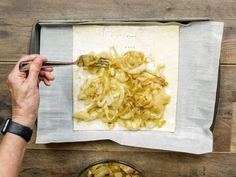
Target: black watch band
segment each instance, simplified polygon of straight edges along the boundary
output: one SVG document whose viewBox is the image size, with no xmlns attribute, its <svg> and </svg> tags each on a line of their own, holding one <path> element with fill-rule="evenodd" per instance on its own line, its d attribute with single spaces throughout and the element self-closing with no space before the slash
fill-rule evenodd
<svg viewBox="0 0 236 177">
<path fill-rule="evenodd" d="M 5 123 L 2 130 L 2 134 L 4 134 L 4 135 L 8 132 L 12 133 L 21 137 L 27 142 L 29 142 L 31 138 L 33 131 L 31 128 L 25 126 L 18 123 L 12 121 L 12 119 L 8 118 Z"/>
</svg>

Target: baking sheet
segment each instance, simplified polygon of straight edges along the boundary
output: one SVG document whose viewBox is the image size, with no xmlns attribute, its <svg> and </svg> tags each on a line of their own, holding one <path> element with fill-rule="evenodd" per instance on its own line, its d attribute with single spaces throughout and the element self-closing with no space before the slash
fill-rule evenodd
<svg viewBox="0 0 236 177">
<path fill-rule="evenodd" d="M 79 56 L 93 52 L 97 54 L 105 51 L 109 52 L 109 48 L 114 47 L 119 54 L 132 50 L 137 51 L 142 51 L 150 61 L 148 68 L 155 71 L 156 64 L 165 64 L 164 75 L 168 83 L 169 83 L 166 89 L 167 93 L 171 96 L 171 102 L 167 105 L 164 116 L 166 123 L 162 128 L 155 128 L 150 130 L 155 131 L 163 131 L 174 132 L 175 128 L 176 112 L 178 77 L 179 39 L 179 25 L 171 25 L 159 26 L 155 25 L 149 26 L 131 25 L 121 25 L 123 26 L 111 25 L 107 26 L 101 25 L 88 25 L 84 26 L 76 25 L 73 28 L 73 59 L 76 60 Z M 85 110 L 87 106 L 84 102 L 78 99 L 81 86 L 83 86 L 87 79 L 92 77 L 92 75 L 84 71 L 82 67 L 73 66 L 73 115 L 77 112 Z M 74 130 L 109 130 L 107 124 L 103 123 L 98 119 L 87 122 L 74 119 Z M 113 130 L 127 130 L 126 128 L 116 124 Z M 143 128 L 140 130 L 149 130 L 144 128 Z"/>
<path fill-rule="evenodd" d="M 194 22 L 187 26 L 182 26 L 180 30 L 180 43 L 178 89 L 178 93 L 176 126 L 176 130 L 174 133 L 154 131 L 133 132 L 119 131 L 113 131 L 108 134 L 103 131 L 73 131 L 72 110 L 72 67 L 63 67 L 55 69 L 54 74 L 56 79 L 50 88 L 40 85 L 41 99 L 39 111 L 36 143 L 68 142 L 100 140 L 105 139 L 110 139 L 124 145 L 143 147 L 149 148 L 170 150 L 200 154 L 212 151 L 212 146 L 213 140 L 212 133 L 209 129 L 213 120 L 218 74 L 221 43 L 223 30 L 223 23 L 219 22 Z M 41 27 L 40 53 L 50 58 L 59 60 L 72 60 L 73 39 L 71 26 L 65 27 Z"/>
</svg>

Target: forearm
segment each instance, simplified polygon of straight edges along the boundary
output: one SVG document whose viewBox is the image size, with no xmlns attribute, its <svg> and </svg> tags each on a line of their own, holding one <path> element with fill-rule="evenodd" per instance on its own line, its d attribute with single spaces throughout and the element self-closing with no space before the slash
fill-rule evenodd
<svg viewBox="0 0 236 177">
<path fill-rule="evenodd" d="M 17 135 L 15 135 L 11 133 L 6 133 L 6 135 L 4 136 L 0 145 L 0 177 L 17 177 L 19 172 L 20 168 L 23 158 L 26 147 L 26 142 L 24 139 Z"/>
<path fill-rule="evenodd" d="M 51 81 L 55 80 L 51 73 L 53 70 L 53 68 L 41 68 L 43 63 L 47 61 L 45 57 L 35 54 L 33 55 L 27 55 L 22 57 L 17 63 L 9 75 L 8 74 L 7 82 L 12 99 L 12 120 L 8 119 L 5 124 L 3 131 L 5 134 L 0 145 L 0 177 L 17 177 L 19 172 L 25 151 L 26 147 L 26 143 L 30 138 L 32 134 L 32 129 L 36 120 L 39 104 L 39 85 L 40 81 L 43 81 L 45 85 L 49 86 Z M 19 70 L 20 63 L 24 61 L 31 62 L 30 67 L 28 72 L 23 72 Z M 17 124 L 12 124 L 14 122 Z M 13 133 L 6 133 L 11 132 Z"/>
</svg>

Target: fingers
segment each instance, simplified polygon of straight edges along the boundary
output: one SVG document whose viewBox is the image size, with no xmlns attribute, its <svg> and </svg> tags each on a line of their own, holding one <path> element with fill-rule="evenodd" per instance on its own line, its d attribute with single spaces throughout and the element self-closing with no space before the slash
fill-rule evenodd
<svg viewBox="0 0 236 177">
<path fill-rule="evenodd" d="M 52 74 L 53 68 L 45 68 L 41 69 L 41 70 L 39 74 L 41 77 L 45 77 L 49 80 L 54 80 L 55 79 L 53 75 Z"/>
<path fill-rule="evenodd" d="M 43 76 L 42 80 L 46 86 L 50 86 L 51 84 L 49 80 L 48 80 L 44 77 Z"/>
<path fill-rule="evenodd" d="M 50 85 L 50 81 L 53 81 L 55 78 L 52 74 L 51 72 L 53 71 L 45 71 L 41 70 L 39 74 L 40 78 L 40 80 L 42 80 L 46 86 L 49 86 Z"/>
<path fill-rule="evenodd" d="M 41 69 L 44 71 L 47 71 L 52 72 L 53 71 L 53 67 L 46 67 Z"/>
<path fill-rule="evenodd" d="M 44 62 L 48 61 L 47 60 L 47 58 L 43 56 L 37 54 L 33 54 L 31 55 L 26 55 L 22 56 L 20 60 L 18 61 L 13 70 L 15 72 L 20 73 L 19 66 L 21 62 L 26 61 L 32 61 L 37 58 L 41 58 L 43 61 Z"/>
<path fill-rule="evenodd" d="M 33 59 L 33 60 L 30 66 L 28 77 L 27 79 L 28 81 L 36 86 L 37 86 L 38 82 L 39 73 L 40 73 L 43 62 L 45 62 L 47 59 L 46 58 L 39 55 L 34 55 L 32 56 L 37 58 Z"/>
<path fill-rule="evenodd" d="M 38 84 L 42 81 L 46 86 L 50 86 L 51 85 L 50 80 L 47 79 L 47 78 L 39 76 L 39 79 Z"/>
<path fill-rule="evenodd" d="M 21 77 L 22 77 L 22 74 L 24 74 L 24 76 L 27 81 L 28 82 L 34 86 L 38 86 L 39 82 L 42 81 L 43 81 L 46 86 L 50 86 L 50 81 L 52 81 L 55 79 L 53 75 L 50 73 L 54 70 L 53 69 L 52 67 L 42 68 L 42 64 L 47 61 L 47 58 L 37 54 L 32 54 L 34 55 L 28 55 L 22 56 L 22 58 L 18 61 L 13 70 L 13 73 Z M 28 76 L 24 73 L 26 72 L 20 72 L 19 67 L 21 61 L 32 61 L 29 71 Z"/>
<path fill-rule="evenodd" d="M 16 84 L 20 84 L 22 83 L 27 79 L 28 73 L 24 72 L 20 72 L 19 68 L 20 62 L 25 61 L 32 61 L 38 57 L 39 57 L 44 61 L 48 60 L 44 57 L 36 54 L 33 55 L 28 55 L 22 56 L 20 60 L 18 61 L 11 72 L 8 77 L 8 80 L 15 83 Z"/>
<path fill-rule="evenodd" d="M 50 86 L 51 85 L 50 81 L 52 81 L 56 78 L 52 75 L 53 68 L 52 67 L 48 67 L 46 68 L 42 68 L 39 74 L 39 80 L 45 82 L 43 83 L 47 86 Z"/>
<path fill-rule="evenodd" d="M 20 58 L 14 68 L 15 71 L 19 72 L 19 66 L 21 62 L 26 61 L 31 61 L 35 59 L 37 57 L 30 55 L 25 55 L 21 57 L 21 60 Z"/>
</svg>

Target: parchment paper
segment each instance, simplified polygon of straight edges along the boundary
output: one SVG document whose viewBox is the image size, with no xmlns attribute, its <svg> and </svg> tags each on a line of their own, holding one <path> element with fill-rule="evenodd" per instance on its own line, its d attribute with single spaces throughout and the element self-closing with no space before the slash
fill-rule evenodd
<svg viewBox="0 0 236 177">
<path fill-rule="evenodd" d="M 110 139 L 124 145 L 186 152 L 198 154 L 211 152 L 213 140 L 212 133 L 209 129 L 212 123 L 213 119 L 216 96 L 216 92 L 218 75 L 220 50 L 223 30 L 223 23 L 217 22 L 192 22 L 189 26 L 181 27 L 180 32 L 179 78 L 178 85 L 176 130 L 174 133 L 154 131 L 131 132 L 123 131 L 113 131 L 109 133 L 104 133 L 104 131 L 73 131 L 72 114 L 72 67 L 63 67 L 55 69 L 54 74 L 56 79 L 50 88 L 40 85 L 41 99 L 38 120 L 36 143 L 68 142 Z M 72 27 L 42 27 L 41 32 L 41 38 L 40 53 L 50 58 L 60 60 L 72 60 L 72 43 L 73 39 L 72 32 Z"/>
<path fill-rule="evenodd" d="M 121 54 L 131 50 L 138 51 L 142 51 L 149 60 L 147 67 L 151 70 L 155 71 L 156 65 L 159 64 L 164 64 L 165 68 L 163 73 L 168 83 L 166 90 L 167 94 L 171 96 L 171 101 L 166 107 L 163 117 L 166 121 L 166 123 L 163 127 L 150 129 L 153 131 L 164 131 L 173 132 L 175 131 L 176 109 L 177 98 L 178 78 L 179 47 L 179 25 L 151 26 L 142 26 L 138 25 L 134 26 L 121 25 L 123 26 L 112 25 L 108 26 L 96 25 L 88 25 L 84 26 L 76 25 L 73 28 L 73 59 L 76 60 L 81 55 L 93 52 L 98 54 L 105 51 L 108 52 L 110 47 L 114 47 L 117 52 Z M 81 67 L 73 66 L 73 114 L 86 109 L 87 105 L 82 100 L 78 100 L 80 89 L 85 83 L 88 78 L 94 77 L 94 75 L 88 73 Z M 79 121 L 74 118 L 74 130 L 109 130 L 109 126 L 98 119 L 91 121 Z M 113 131 L 120 130 L 127 130 L 126 128 L 121 126 L 117 123 L 113 129 Z M 151 130 L 143 128 L 139 131 L 148 130 Z"/>
</svg>

